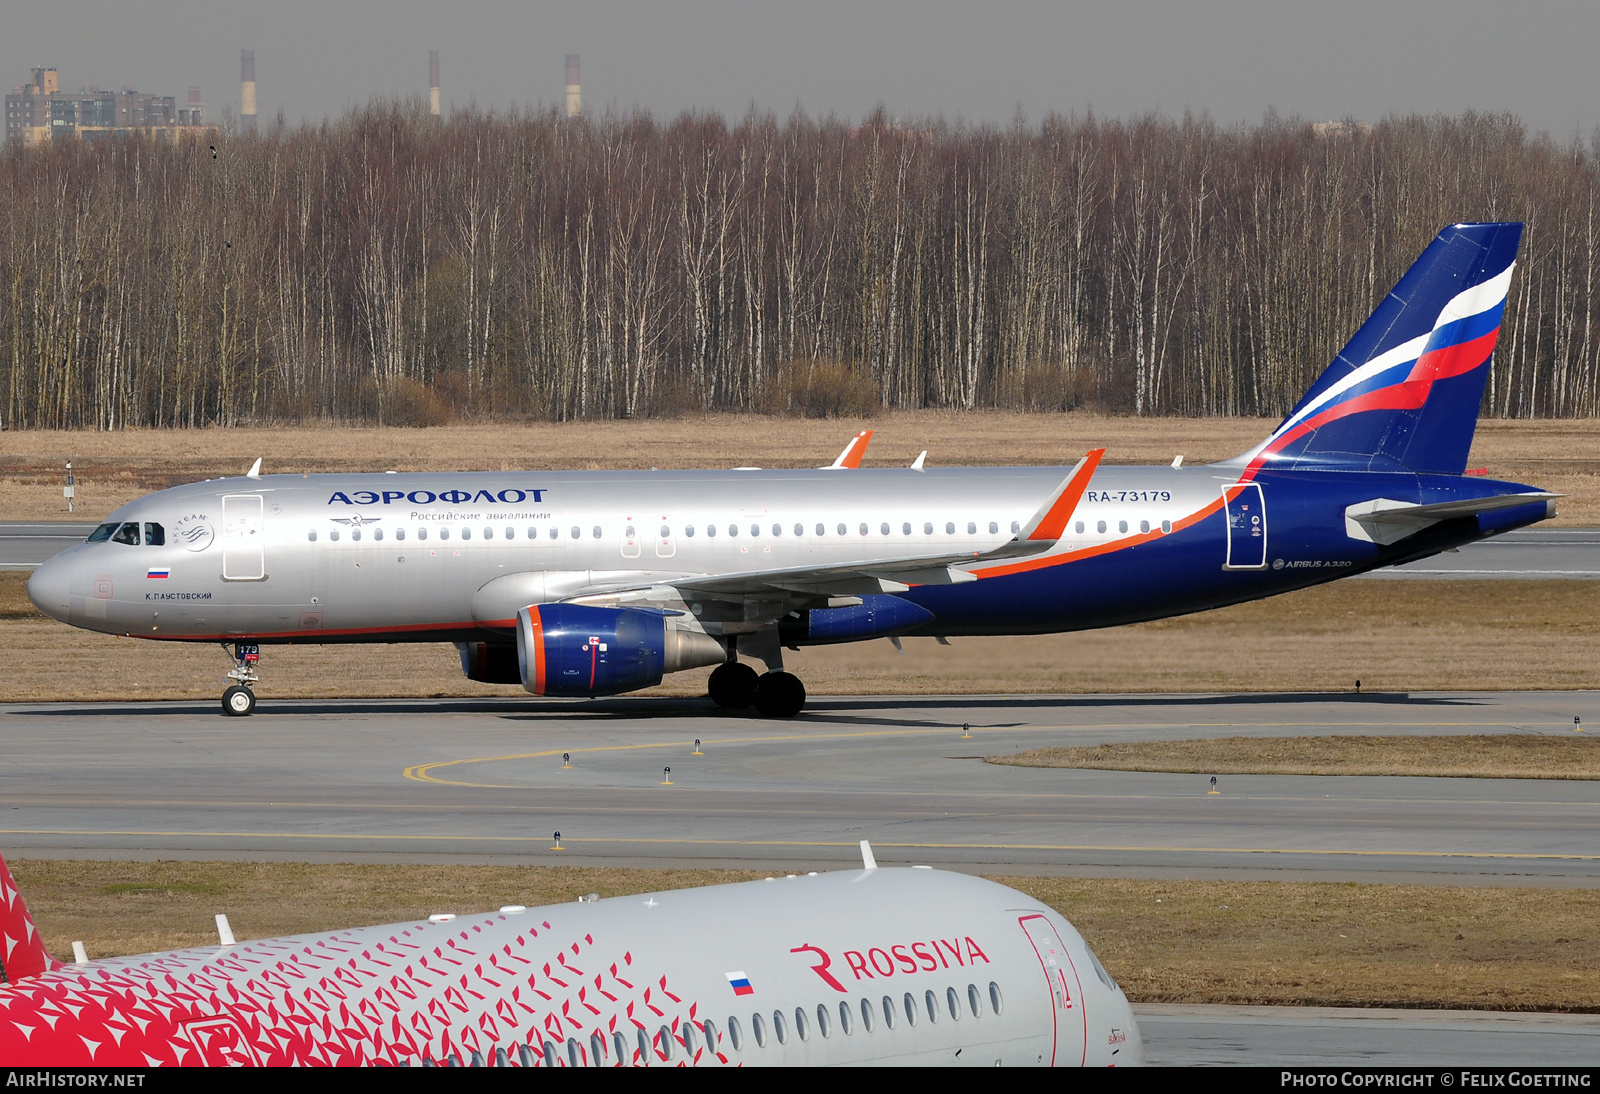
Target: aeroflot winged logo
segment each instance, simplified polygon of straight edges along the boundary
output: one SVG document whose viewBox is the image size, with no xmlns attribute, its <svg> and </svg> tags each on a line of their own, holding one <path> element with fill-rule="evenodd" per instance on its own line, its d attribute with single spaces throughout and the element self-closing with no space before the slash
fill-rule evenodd
<svg viewBox="0 0 1600 1094">
<path fill-rule="evenodd" d="M 970 935 L 842 951 L 845 964 L 854 981 L 882 979 L 928 971 L 991 963 L 986 954 Z M 812 970 L 833 989 L 842 993 L 850 991 L 833 969 L 833 959 L 827 950 L 812 944 L 804 944 L 791 949 L 791 953 L 812 955 Z"/>
<path fill-rule="evenodd" d="M 495 504 L 522 504 L 528 502 L 541 503 L 548 488 L 506 488 L 495 490 L 481 488 L 476 491 L 456 488 L 438 492 L 427 490 L 381 490 L 334 491 L 326 504 L 363 505 L 389 505 L 399 502 L 420 505 L 442 502 L 459 505 L 468 503 Z"/>
</svg>

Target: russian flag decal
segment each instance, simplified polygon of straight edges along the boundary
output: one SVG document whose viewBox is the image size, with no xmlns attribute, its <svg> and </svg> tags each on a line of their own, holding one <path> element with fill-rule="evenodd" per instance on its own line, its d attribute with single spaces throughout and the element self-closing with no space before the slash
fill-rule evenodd
<svg viewBox="0 0 1600 1094">
<path fill-rule="evenodd" d="M 147 579 L 165 579 L 169 577 L 170 572 L 168 568 L 152 568 L 147 570 Z"/>
<path fill-rule="evenodd" d="M 742 970 L 725 974 L 736 996 L 752 995 L 754 991 L 749 979 Z"/>
</svg>

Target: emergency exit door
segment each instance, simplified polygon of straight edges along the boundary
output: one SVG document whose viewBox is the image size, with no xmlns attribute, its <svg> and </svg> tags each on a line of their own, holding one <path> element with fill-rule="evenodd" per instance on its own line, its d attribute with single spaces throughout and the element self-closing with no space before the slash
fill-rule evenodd
<svg viewBox="0 0 1600 1094">
<path fill-rule="evenodd" d="M 1262 489 L 1259 483 L 1241 483 L 1223 487 L 1227 527 L 1227 551 L 1224 569 L 1265 569 L 1267 530 Z"/>
</svg>

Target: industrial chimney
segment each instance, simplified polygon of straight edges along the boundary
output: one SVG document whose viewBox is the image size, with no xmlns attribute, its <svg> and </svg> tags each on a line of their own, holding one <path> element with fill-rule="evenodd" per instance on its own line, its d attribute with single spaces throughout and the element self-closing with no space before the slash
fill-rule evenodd
<svg viewBox="0 0 1600 1094">
<path fill-rule="evenodd" d="M 430 113 L 437 118 L 441 113 L 440 80 L 440 69 L 439 52 L 432 49 L 429 53 L 429 71 L 430 89 L 429 93 Z"/>
<path fill-rule="evenodd" d="M 241 54 L 241 74 L 242 84 L 240 130 L 242 135 L 254 135 L 257 131 L 257 105 L 254 49 L 242 49 Z"/>
<path fill-rule="evenodd" d="M 575 118 L 581 115 L 581 100 L 579 66 L 579 54 L 568 54 L 565 61 L 566 79 L 566 113 L 568 118 Z"/>
</svg>

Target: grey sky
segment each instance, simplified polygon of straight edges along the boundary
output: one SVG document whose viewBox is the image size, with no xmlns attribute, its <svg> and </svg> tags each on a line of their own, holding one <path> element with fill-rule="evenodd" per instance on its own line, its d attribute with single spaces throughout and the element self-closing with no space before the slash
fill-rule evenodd
<svg viewBox="0 0 1600 1094">
<path fill-rule="evenodd" d="M 250 5 L 199 0 L 52 0 L 47 5 L 6 0 L 0 11 L 0 86 L 21 83 L 36 63 L 59 67 L 64 88 L 124 86 L 182 97 L 188 84 L 202 85 L 211 115 L 239 107 L 239 48 L 255 48 L 262 122 L 283 111 L 288 120 L 320 119 L 375 95 L 426 94 L 428 49 L 442 51 L 444 101 L 490 107 L 561 101 L 565 53 L 582 54 L 585 110 L 640 105 L 666 116 L 690 107 L 740 115 L 750 103 L 785 114 L 798 104 L 811 114 L 858 118 L 881 102 L 892 114 L 1006 123 L 1019 107 L 1034 121 L 1047 112 L 1093 109 L 1103 114 L 1208 112 L 1221 122 L 1257 121 L 1269 107 L 1314 120 L 1350 116 L 1370 121 L 1395 112 L 1507 111 L 1562 138 L 1600 126 L 1600 82 L 1592 77 L 1600 32 L 1600 5 L 1591 0 L 1557 0 L 1510 5 L 1501 0 L 1403 0 L 1314 3 L 1213 0 L 1068 4 L 1023 0 L 958 3 L 947 0 L 814 0 L 784 4 L 687 0 L 678 3 L 310 0 L 264 0 Z"/>
</svg>

